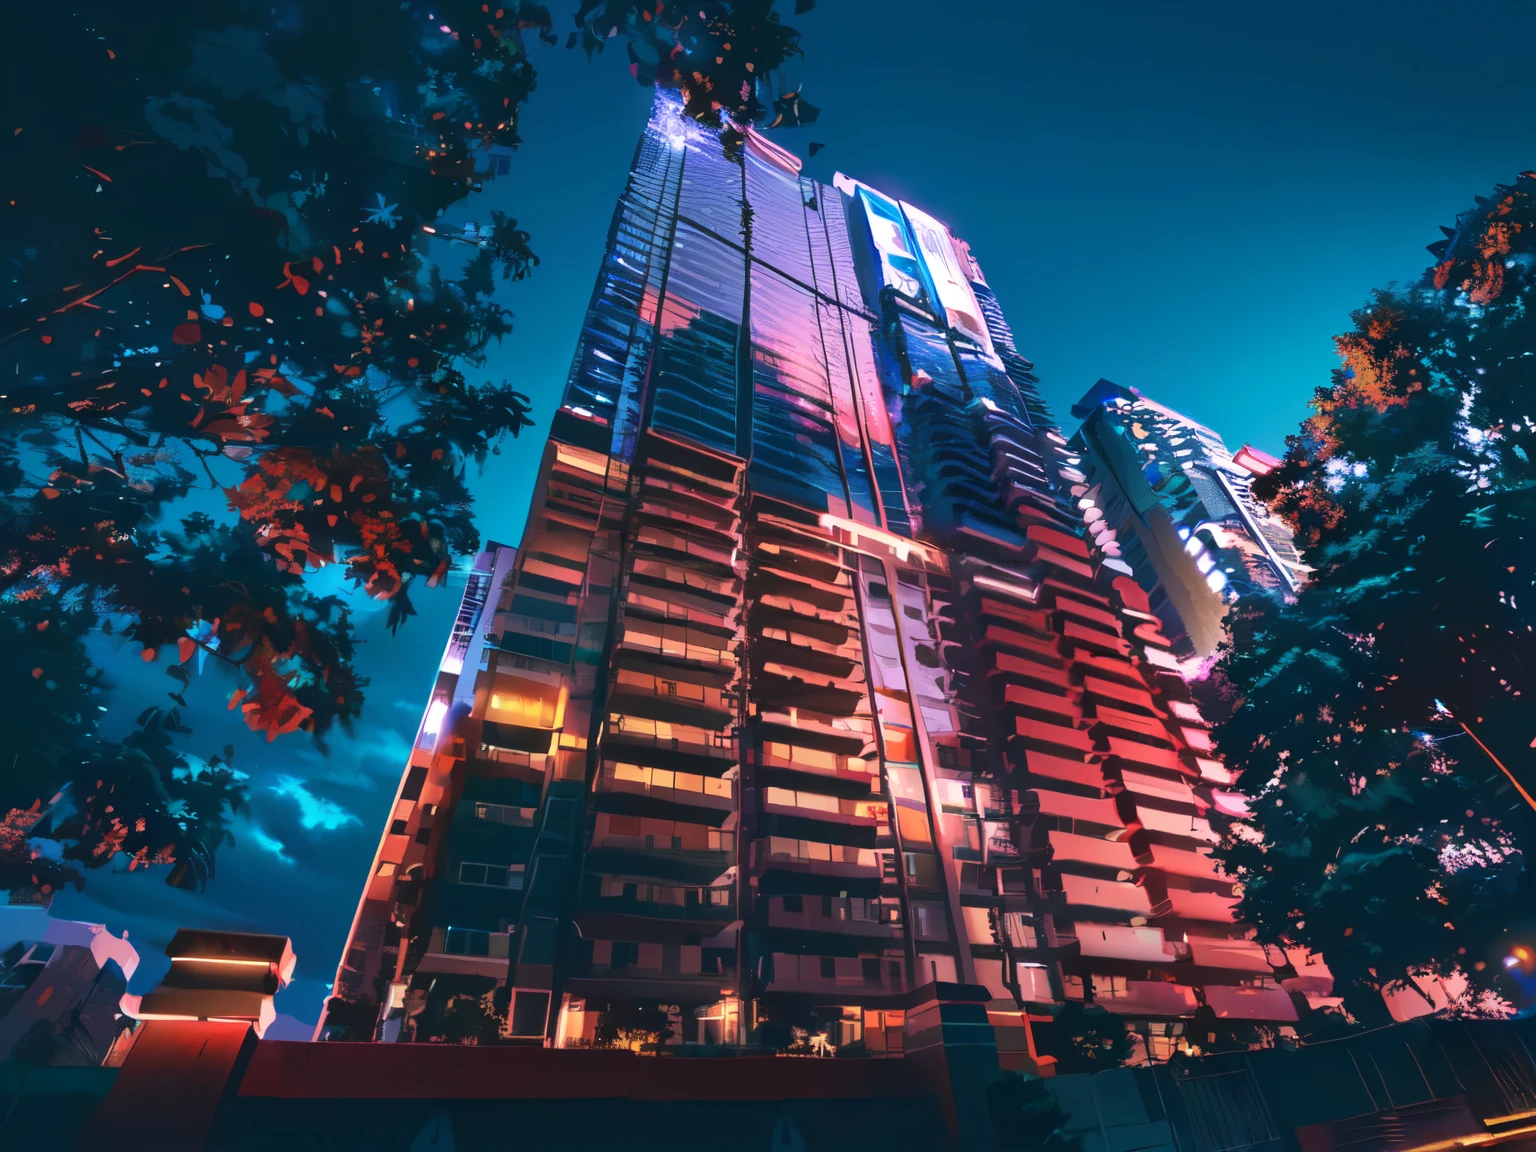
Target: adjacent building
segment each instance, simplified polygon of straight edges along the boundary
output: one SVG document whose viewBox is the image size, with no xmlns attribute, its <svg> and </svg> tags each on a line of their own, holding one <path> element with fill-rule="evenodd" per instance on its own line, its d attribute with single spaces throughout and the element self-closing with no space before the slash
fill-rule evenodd
<svg viewBox="0 0 1536 1152">
<path fill-rule="evenodd" d="M 1279 461 L 1245 444 L 1234 456 L 1214 431 L 1132 389 L 1101 379 L 1071 411 L 1082 423 L 1070 446 L 1082 456 L 1088 489 L 1079 502 L 1098 546 L 1129 564 L 1150 600 L 1176 655 L 1185 660 L 1204 661 L 1222 641 L 1224 615 L 1238 598 L 1258 594 L 1283 599 L 1294 597 L 1308 573 L 1287 526 L 1251 495 L 1251 481 L 1278 466 Z"/>
<path fill-rule="evenodd" d="M 0 903 L 0 1065 L 9 1060 L 50 1067 L 96 1067 L 103 1064 L 135 1021 L 124 1016 L 119 1003 L 139 962 L 138 952 L 124 936 L 116 937 L 102 925 L 51 918 L 43 902 L 8 903 Z"/>
<path fill-rule="evenodd" d="M 689 1046 L 702 1051 L 772 1040 L 799 1050 L 897 1055 L 941 1033 L 937 988 L 978 988 L 1006 1066 L 1046 1066 L 1027 1025 L 1074 1001 L 1097 1003 L 1131 1023 L 1153 1055 L 1168 1055 L 1190 1017 L 1285 1024 L 1328 989 L 1325 969 L 1262 947 L 1233 918 L 1234 892 L 1207 852 L 1240 805 L 1179 674 L 1174 646 L 1121 550 L 1097 528 L 1084 458 L 1056 429 L 970 248 L 927 212 L 840 175 L 830 187 L 803 177 L 797 159 L 751 131 L 734 157 L 661 97 L 633 160 L 520 545 L 479 556 L 358 907 L 321 1036 L 398 1041 L 508 1041 L 564 1047 Z"/>
</svg>

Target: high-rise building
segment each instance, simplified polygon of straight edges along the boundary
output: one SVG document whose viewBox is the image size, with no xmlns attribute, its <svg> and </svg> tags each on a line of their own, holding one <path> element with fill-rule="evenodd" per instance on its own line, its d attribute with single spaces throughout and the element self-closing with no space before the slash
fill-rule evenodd
<svg viewBox="0 0 1536 1152">
<path fill-rule="evenodd" d="M 1293 1021 L 1299 995 L 1328 989 L 1232 921 L 1233 888 L 1207 855 L 1223 821 L 1242 811 L 1131 566 L 1088 542 L 1080 504 L 1090 482 L 1037 397 L 1034 379 L 969 248 L 934 217 L 841 175 L 829 187 L 802 177 L 796 158 L 751 131 L 734 157 L 661 98 L 634 158 L 519 548 L 494 547 L 479 558 L 362 898 L 322 1034 L 402 1040 L 497 1038 L 566 1046 L 612 1043 L 735 1045 L 756 1038 L 893 1055 L 937 1030 L 921 1023 L 935 984 L 980 986 L 1006 1063 L 1028 1064 L 1027 1016 L 1089 999 L 1130 1021 L 1163 1056 L 1199 1007 L 1221 1019 Z"/>
<path fill-rule="evenodd" d="M 1251 494 L 1252 478 L 1269 472 L 1280 462 L 1247 445 L 1232 455 L 1218 433 L 1130 388 L 1101 379 L 1071 410 L 1082 423 L 1070 446 L 1082 455 L 1088 483 L 1085 506 L 1097 544 L 1130 565 L 1172 643 L 1173 651 L 1183 659 L 1203 660 L 1215 650 L 1223 635 L 1223 620 L 1231 603 L 1255 593 L 1282 599 L 1295 597 L 1308 572 L 1288 528 Z"/>
</svg>

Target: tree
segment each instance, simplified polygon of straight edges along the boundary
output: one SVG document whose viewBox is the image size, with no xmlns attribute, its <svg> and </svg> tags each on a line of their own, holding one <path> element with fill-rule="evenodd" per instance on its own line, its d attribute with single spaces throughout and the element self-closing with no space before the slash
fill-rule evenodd
<svg viewBox="0 0 1536 1152">
<path fill-rule="evenodd" d="M 443 1010 L 439 1025 L 440 1036 L 435 1038 L 444 1042 L 468 1045 L 493 1044 L 500 1042 L 506 1022 L 505 996 L 501 1005 L 496 1004 L 498 990 L 492 989 L 479 996 L 468 994 L 459 994 L 451 997 Z"/>
<path fill-rule="evenodd" d="M 9 359 L 0 411 L 0 636 L 8 657 L 0 677 L 12 722 L 0 734 L 0 804 L 24 809 L 69 785 L 77 803 L 126 753 L 97 732 L 105 685 L 86 644 L 97 630 L 121 631 L 174 680 L 168 695 L 185 712 L 184 685 L 208 661 L 230 675 L 229 706 L 266 737 L 349 727 L 363 705 L 346 600 L 313 591 L 305 576 L 334 563 L 365 593 L 389 601 L 392 628 L 410 617 L 412 586 L 440 584 L 455 557 L 478 547 L 465 472 L 530 423 L 526 400 L 511 383 L 473 382 L 489 344 L 511 331 L 511 314 L 493 298 L 497 279 L 522 280 L 538 265 L 528 233 L 499 211 L 473 231 L 443 231 L 441 214 L 481 186 L 498 153 L 517 147 L 519 112 L 536 87 L 529 41 L 556 42 L 547 8 L 527 2 L 316 0 L 160 0 L 148 6 L 86 0 L 8 9 L 2 25 L 16 52 L 8 72 L 0 240 L 10 273 L 0 296 L 0 343 Z M 718 128 L 767 115 L 755 82 L 797 51 L 798 32 L 779 23 L 771 0 L 581 4 L 573 36 L 591 53 L 622 32 L 637 79 L 681 90 L 689 115 Z M 173 790 L 165 776 L 139 790 L 165 804 Z M 163 754 L 148 767 L 163 774 L 175 758 Z"/>
<path fill-rule="evenodd" d="M 1252 603 L 1240 608 L 1208 694 L 1224 698 L 1232 713 L 1216 734 L 1219 748 L 1249 798 L 1254 820 L 1227 837 L 1218 854 L 1244 888 L 1240 911 L 1266 941 L 1304 944 L 1323 954 L 1355 1014 L 1380 1011 L 1380 989 L 1461 971 L 1471 982 L 1463 1008 L 1486 1009 L 1507 949 L 1534 929 L 1525 853 L 1533 847 L 1536 730 L 1528 701 L 1536 655 L 1533 609 L 1536 413 L 1536 296 L 1536 173 L 1526 173 L 1469 212 L 1431 249 L 1439 260 L 1416 284 L 1377 291 L 1336 343 L 1342 361 L 1329 387 L 1319 388 L 1280 468 L 1254 486 L 1293 527 L 1314 574 L 1293 606 Z"/>
<path fill-rule="evenodd" d="M 615 1048 L 652 1052 L 657 1051 L 675 1036 L 666 1010 L 661 1006 L 629 1000 L 620 1000 L 607 1004 L 599 1014 L 594 1034 L 594 1047 Z"/>
<path fill-rule="evenodd" d="M 1122 1018 L 1097 1005 L 1085 1005 L 1080 1001 L 1068 1001 L 1059 1008 L 1051 1022 L 1034 1024 L 1034 1032 L 1038 1048 L 1042 1054 L 1055 1056 L 1057 1073 L 1095 1072 L 1124 1065 L 1133 1055 L 1134 1041 Z"/>
</svg>

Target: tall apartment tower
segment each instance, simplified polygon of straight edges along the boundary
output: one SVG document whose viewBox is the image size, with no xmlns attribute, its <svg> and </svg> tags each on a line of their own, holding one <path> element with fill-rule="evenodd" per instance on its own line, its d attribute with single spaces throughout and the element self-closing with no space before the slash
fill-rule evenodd
<svg viewBox="0 0 1536 1152">
<path fill-rule="evenodd" d="M 842 175 L 829 187 L 802 177 L 796 158 L 752 132 L 734 158 L 661 97 L 633 161 L 519 548 L 491 548 L 478 562 L 352 928 L 323 1034 L 419 1041 L 481 1035 L 571 1047 L 669 1021 L 668 1044 L 741 1045 L 764 1023 L 881 1055 L 913 1049 L 917 1006 L 946 985 L 981 988 L 1006 1063 L 1025 1061 L 1027 1018 L 1087 999 L 1124 1016 L 1162 1053 L 1202 1005 L 1224 1019 L 1293 1021 L 1301 990 L 1328 990 L 1232 922 L 1233 890 L 1206 853 L 1222 821 L 1241 811 L 1131 566 L 1090 544 L 1081 510 L 1089 479 L 1039 401 L 1034 379 L 969 248 L 934 217 Z"/>
<path fill-rule="evenodd" d="M 1232 454 L 1218 433 L 1130 388 L 1101 379 L 1071 410 L 1082 423 L 1070 446 L 1083 456 L 1093 527 L 1105 547 L 1131 565 L 1180 658 L 1202 660 L 1213 652 L 1223 637 L 1223 619 L 1230 604 L 1248 595 L 1294 598 L 1308 572 L 1288 527 L 1251 495 L 1251 481 L 1280 463 L 1249 446 Z"/>
</svg>

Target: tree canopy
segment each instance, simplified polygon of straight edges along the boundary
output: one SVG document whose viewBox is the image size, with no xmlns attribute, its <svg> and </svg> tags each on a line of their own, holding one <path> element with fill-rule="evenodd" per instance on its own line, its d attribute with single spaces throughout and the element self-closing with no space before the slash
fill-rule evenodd
<svg viewBox="0 0 1536 1152">
<path fill-rule="evenodd" d="M 1495 1011 L 1504 957 L 1535 929 L 1526 857 L 1533 840 L 1536 728 L 1528 696 L 1536 654 L 1533 608 L 1536 422 L 1536 173 L 1525 173 L 1465 214 L 1432 249 L 1438 261 L 1416 282 L 1377 291 L 1336 342 L 1341 361 L 1278 468 L 1254 487 L 1291 525 L 1314 573 L 1294 605 L 1243 604 L 1232 619 L 1232 638 L 1206 691 L 1231 712 L 1216 737 L 1253 808 L 1252 831 L 1229 837 L 1218 852 L 1244 889 L 1240 911 L 1268 940 L 1301 944 L 1323 953 L 1351 1007 L 1364 1012 L 1381 1003 L 1376 990 L 1433 974 L 1470 980 L 1461 1009 Z"/>
<path fill-rule="evenodd" d="M 230 674 L 228 705 L 266 737 L 347 729 L 364 705 L 347 600 L 305 579 L 330 564 L 365 593 L 390 602 L 391 628 L 410 617 L 412 585 L 441 583 L 455 558 L 478 547 L 466 472 L 531 421 L 515 382 L 479 381 L 488 346 L 511 331 L 512 314 L 495 299 L 496 280 L 522 280 L 539 264 L 528 233 L 499 211 L 472 231 L 440 228 L 443 211 L 478 189 L 519 142 L 517 121 L 537 82 L 530 49 L 558 42 L 552 13 L 540 4 L 353 0 L 158 0 L 147 5 L 88 0 L 14 8 L 0 18 L 12 43 L 0 172 L 0 246 L 10 270 L 0 300 L 7 393 L 0 397 L 0 681 L 9 721 L 0 732 L 0 809 L 17 808 L 7 828 L 62 838 L 68 858 L 90 866 L 125 851 L 139 861 L 201 862 L 172 872 L 174 883 L 198 883 L 244 794 L 229 764 L 184 757 L 168 738 L 186 732 L 184 684 L 209 662 Z M 594 53 L 622 37 L 636 80 L 680 90 L 689 115 L 720 130 L 768 116 L 766 77 L 798 51 L 798 33 L 780 22 L 772 0 L 583 1 L 567 44 Z M 149 711 L 129 742 L 107 741 L 98 730 L 108 688 L 88 645 L 99 630 L 125 634 L 170 680 L 166 709 Z M 11 852 L 0 883 L 52 883 L 63 873 Z M 64 807 L 38 812 L 65 785 Z"/>
</svg>

